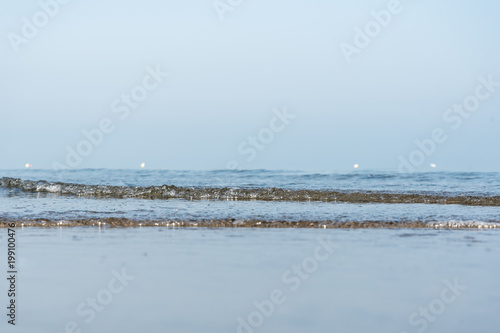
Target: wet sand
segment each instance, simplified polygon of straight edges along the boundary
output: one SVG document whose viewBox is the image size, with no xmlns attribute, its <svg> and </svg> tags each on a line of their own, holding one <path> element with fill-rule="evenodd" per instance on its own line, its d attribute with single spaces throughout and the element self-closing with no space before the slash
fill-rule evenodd
<svg viewBox="0 0 500 333">
<path fill-rule="evenodd" d="M 13 329 L 3 320 L 0 324 L 0 332 L 43 333 L 64 332 L 69 325 L 85 332 L 178 332 L 183 333 L 228 332 L 286 332 L 290 333 L 373 332 L 413 333 L 423 330 L 427 333 L 457 332 L 497 333 L 500 326 L 498 308 L 500 301 L 500 235 L 496 230 L 366 229 L 318 229 L 228 228 L 206 229 L 171 228 L 161 226 L 154 228 L 99 228 L 95 227 L 53 228 L 18 228 L 16 232 L 19 264 L 18 325 Z M 7 234 L 5 230 L 0 233 L 0 243 L 5 245 Z M 1 279 L 0 290 L 7 291 L 7 280 Z"/>
</svg>

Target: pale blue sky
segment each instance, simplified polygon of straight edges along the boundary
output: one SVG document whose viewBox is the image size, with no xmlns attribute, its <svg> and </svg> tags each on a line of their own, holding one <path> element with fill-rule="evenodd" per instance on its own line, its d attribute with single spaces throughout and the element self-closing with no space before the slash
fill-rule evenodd
<svg viewBox="0 0 500 333">
<path fill-rule="evenodd" d="M 349 170 L 357 162 L 361 168 L 398 169 L 400 156 L 407 158 L 417 147 L 414 141 L 430 138 L 433 129 L 442 128 L 448 137 L 415 169 L 425 171 L 434 162 L 440 170 L 500 171 L 500 155 L 497 148 L 500 138 L 500 86 L 455 130 L 442 118 L 446 110 L 475 92 L 479 75 L 500 82 L 499 2 L 400 0 L 402 9 L 369 45 L 347 62 L 340 48 L 342 42 L 353 44 L 356 26 L 362 28 L 373 19 L 370 13 L 387 8 L 389 1 L 340 1 L 312 0 L 243 1 L 221 21 L 210 0 L 173 1 L 167 0 L 131 1 L 127 0 L 95 1 L 73 1 L 61 6 L 54 17 L 15 52 L 9 40 L 10 32 L 22 36 L 23 17 L 31 18 L 42 9 L 37 1 L 0 3 L 0 105 L 2 129 L 0 133 L 0 169 L 21 168 L 28 162 L 39 168 L 51 168 L 54 162 L 65 163 L 68 145 L 74 149 L 85 138 L 81 131 L 96 128 L 102 119 L 109 118 L 115 127 L 92 152 L 78 163 L 78 168 L 136 168 L 144 161 L 150 169 L 224 169 L 229 161 L 237 161 L 242 168 L 322 170 Z M 111 104 L 142 81 L 149 67 L 158 65 L 170 75 L 124 120 L 112 111 Z M 285 108 L 296 117 L 248 162 L 249 155 L 238 154 L 238 148 L 269 125 L 275 108 Z"/>
</svg>

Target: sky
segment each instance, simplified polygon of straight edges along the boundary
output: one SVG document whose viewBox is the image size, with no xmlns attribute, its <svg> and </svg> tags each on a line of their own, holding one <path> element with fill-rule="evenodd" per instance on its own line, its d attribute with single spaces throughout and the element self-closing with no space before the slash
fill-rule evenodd
<svg viewBox="0 0 500 333">
<path fill-rule="evenodd" d="M 360 169 L 377 169 L 407 171 L 500 171 L 498 144 L 500 140 L 500 42 L 499 3 L 494 1 L 366 0 L 351 1 L 241 0 L 141 1 L 44 0 L 40 1 L 4 2 L 0 3 L 0 120 L 0 169 L 17 169 L 32 164 L 34 168 L 139 168 L 142 162 L 150 169 L 271 169 L 327 171 Z"/>
</svg>

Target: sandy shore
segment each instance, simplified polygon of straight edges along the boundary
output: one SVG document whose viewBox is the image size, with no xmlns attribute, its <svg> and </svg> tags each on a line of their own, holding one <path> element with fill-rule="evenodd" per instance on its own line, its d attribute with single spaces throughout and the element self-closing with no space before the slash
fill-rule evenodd
<svg viewBox="0 0 500 333">
<path fill-rule="evenodd" d="M 0 332 L 43 333 L 66 332 L 114 332 L 257 333 L 286 332 L 290 333 L 373 332 L 414 333 L 425 329 L 425 333 L 458 332 L 496 333 L 500 324 L 500 318 L 497 314 L 500 295 L 499 267 L 500 233 L 490 230 L 378 229 L 206 228 L 120 228 L 76 227 L 72 228 L 17 228 L 16 233 L 18 272 L 17 326 L 12 328 L 4 319 L 0 324 Z M 0 242 L 4 244 L 8 234 L 5 228 L 0 234 Z M 0 283 L 0 289 L 6 293 L 8 281 L 4 278 Z"/>
</svg>

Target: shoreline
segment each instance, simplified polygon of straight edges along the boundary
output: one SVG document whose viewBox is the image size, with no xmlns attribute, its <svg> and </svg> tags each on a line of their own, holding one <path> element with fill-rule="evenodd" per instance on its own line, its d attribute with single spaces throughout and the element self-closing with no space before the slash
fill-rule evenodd
<svg viewBox="0 0 500 333">
<path fill-rule="evenodd" d="M 324 229 L 451 229 L 455 230 L 470 229 L 500 229 L 500 222 L 458 221 L 436 222 L 408 221 L 397 222 L 391 221 L 352 221 L 348 222 L 342 221 L 283 221 L 277 220 L 273 221 L 251 220 L 221 219 L 211 219 L 195 221 L 177 220 L 136 220 L 120 218 L 105 218 L 103 219 L 86 219 L 64 220 L 32 219 L 33 220 L 13 219 L 6 219 L 0 220 L 0 228 L 10 228 L 9 224 L 16 223 L 15 228 L 44 228 L 61 227 L 72 228 L 77 227 L 122 228 L 156 227 L 187 228 L 281 228 L 288 229 L 292 228 L 309 229 L 315 229 L 319 228 Z"/>
<path fill-rule="evenodd" d="M 497 315 L 499 290 L 499 267 L 494 264 L 500 260 L 500 234 L 490 230 L 400 229 L 344 229 L 198 228 L 100 228 L 91 226 L 75 228 L 16 228 L 16 246 L 19 263 L 19 326 L 22 332 L 50 333 L 63 331 L 69 322 L 83 331 L 98 332 L 164 332 L 166 327 L 173 327 L 172 331 L 196 333 L 215 332 L 248 332 L 239 328 L 241 321 L 261 315 L 266 321 L 263 332 L 314 333 L 345 332 L 416 332 L 420 326 L 411 325 L 409 318 L 424 320 L 424 316 L 414 317 L 421 309 L 438 319 L 426 332 L 494 332 L 500 321 Z M 269 309 L 277 292 L 281 292 L 283 303 L 274 303 L 274 316 L 267 318 L 261 308 Z M 88 323 L 89 315 L 81 315 L 77 309 L 95 312 L 95 321 Z M 433 313 L 444 307 L 433 307 L 442 300 L 445 308 L 441 318 Z M 460 295 L 445 290 L 450 284 L 461 288 Z M 125 285 L 113 279 L 118 276 L 128 277 Z M 296 323 L 297 317 L 309 326 L 308 330 Z M 162 313 L 157 319 L 149 320 L 150 315 Z M 0 234 L 4 240 L 8 233 L 5 228 Z M 40 307 L 39 299 L 47 300 L 45 306 Z M 95 310 L 93 305 L 101 307 L 102 313 Z M 367 320 L 359 320 L 361 312 Z"/>
</svg>

